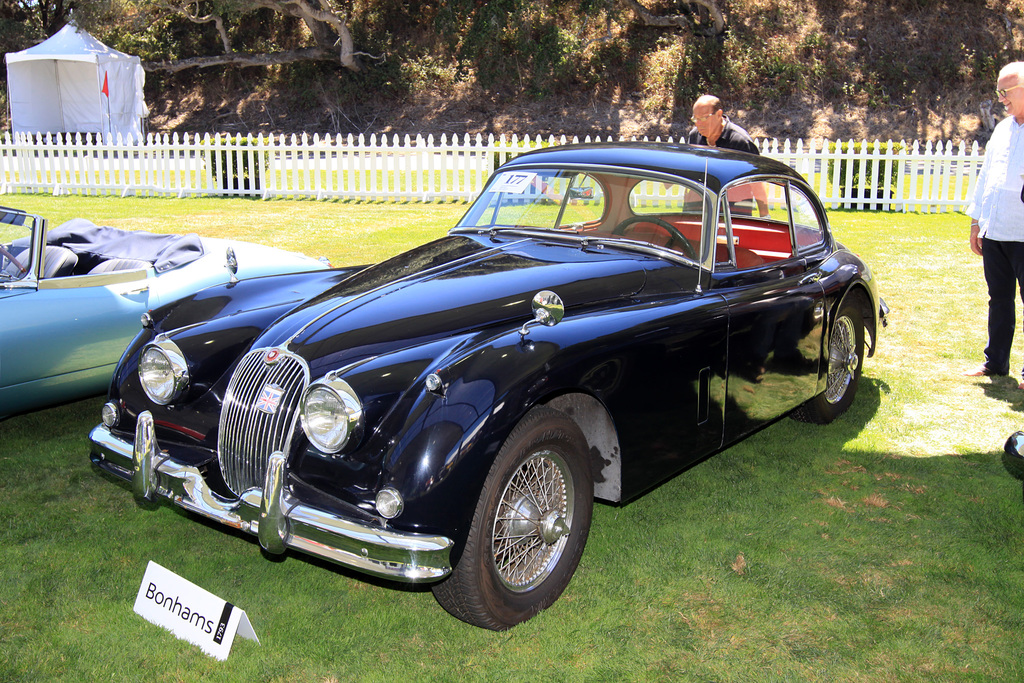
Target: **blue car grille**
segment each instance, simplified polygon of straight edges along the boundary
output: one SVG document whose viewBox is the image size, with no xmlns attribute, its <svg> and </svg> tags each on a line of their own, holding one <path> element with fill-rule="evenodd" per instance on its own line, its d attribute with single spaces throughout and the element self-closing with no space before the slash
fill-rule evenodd
<svg viewBox="0 0 1024 683">
<path fill-rule="evenodd" d="M 298 417 L 299 402 L 309 382 L 309 368 L 302 358 L 278 348 L 264 348 L 251 350 L 240 362 L 231 378 L 223 403 L 219 425 L 218 456 L 223 478 L 230 490 L 239 496 L 251 487 L 263 487 L 267 461 L 272 453 L 280 450 L 287 455 Z"/>
</svg>

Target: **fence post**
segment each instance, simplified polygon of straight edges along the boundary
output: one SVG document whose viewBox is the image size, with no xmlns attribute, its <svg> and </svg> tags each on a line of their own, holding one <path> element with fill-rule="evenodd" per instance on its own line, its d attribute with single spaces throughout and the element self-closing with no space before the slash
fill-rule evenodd
<svg viewBox="0 0 1024 683">
<path fill-rule="evenodd" d="M 5 130 L 2 144 L 0 142 L 0 194 L 7 194 L 11 171 L 10 160 L 10 133 Z"/>
<path fill-rule="evenodd" d="M 972 145 L 968 167 L 970 174 L 968 177 L 968 185 L 965 200 L 967 204 L 965 211 L 973 202 L 976 187 L 977 179 L 984 161 L 979 154 L 979 145 L 976 140 Z"/>
<path fill-rule="evenodd" d="M 896 177 L 895 202 L 890 205 L 889 210 L 898 210 L 902 212 L 906 211 L 904 202 L 905 178 L 907 171 L 907 164 L 906 160 L 907 152 L 907 145 L 905 140 L 901 140 L 898 153 L 895 157 L 895 161 L 897 172 Z"/>
<path fill-rule="evenodd" d="M 842 141 L 838 139 L 833 143 L 829 143 L 829 151 L 828 158 L 831 162 L 832 171 L 831 196 L 833 200 L 831 207 L 834 209 L 841 207 L 845 208 L 843 201 L 839 199 L 843 192 L 840 182 L 840 161 L 842 157 Z"/>
</svg>

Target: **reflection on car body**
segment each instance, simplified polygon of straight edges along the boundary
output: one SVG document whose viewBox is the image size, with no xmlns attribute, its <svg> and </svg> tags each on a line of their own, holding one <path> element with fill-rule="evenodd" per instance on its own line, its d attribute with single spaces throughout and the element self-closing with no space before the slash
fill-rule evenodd
<svg viewBox="0 0 1024 683">
<path fill-rule="evenodd" d="M 783 164 L 755 156 L 694 147 L 650 144 L 601 144 L 560 147 L 524 154 L 500 168 L 449 235 L 365 270 L 291 276 L 309 283 L 304 301 L 274 300 L 274 278 L 211 289 L 158 310 L 121 359 L 101 423 L 91 433 L 93 462 L 129 482 L 140 500 L 163 499 L 254 535 L 270 553 L 296 549 L 378 576 L 430 584 L 443 607 L 471 624 L 506 629 L 552 604 L 568 584 L 586 544 L 594 498 L 621 504 L 786 413 L 821 424 L 842 415 L 854 399 L 864 357 L 872 353 L 885 310 L 869 267 L 833 239 L 821 204 L 801 177 Z M 203 301 L 228 298 L 222 314 L 210 314 Z M 767 197 L 763 211 L 750 197 Z"/>
</svg>

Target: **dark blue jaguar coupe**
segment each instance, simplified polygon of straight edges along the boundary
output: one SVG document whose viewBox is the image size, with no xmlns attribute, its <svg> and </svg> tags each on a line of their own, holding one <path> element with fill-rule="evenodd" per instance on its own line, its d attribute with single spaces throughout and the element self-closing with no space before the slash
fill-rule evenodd
<svg viewBox="0 0 1024 683">
<path fill-rule="evenodd" d="M 506 630 L 551 605 L 568 585 L 585 549 L 595 499 L 621 504 L 788 413 L 807 422 L 828 423 L 853 402 L 865 355 L 871 355 L 886 310 L 869 267 L 832 237 L 823 207 L 804 179 L 785 165 L 757 156 L 687 146 L 621 143 L 556 147 L 521 155 L 500 168 L 449 235 L 374 266 L 267 277 L 209 288 L 150 312 L 116 370 L 100 424 L 91 433 L 93 462 L 129 482 L 138 500 L 163 500 L 251 534 L 270 554 L 298 550 L 371 574 L 409 582 L 429 582 L 441 606 L 465 622 Z"/>
</svg>

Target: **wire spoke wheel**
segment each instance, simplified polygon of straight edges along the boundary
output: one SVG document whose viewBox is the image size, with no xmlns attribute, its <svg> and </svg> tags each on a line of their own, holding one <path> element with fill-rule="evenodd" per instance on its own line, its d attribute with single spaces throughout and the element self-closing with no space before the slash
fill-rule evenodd
<svg viewBox="0 0 1024 683">
<path fill-rule="evenodd" d="M 499 503 L 492 531 L 492 550 L 495 567 L 502 582 L 513 591 L 527 590 L 545 579 L 557 563 L 571 531 L 573 486 L 564 460 L 554 452 L 547 450 L 533 455 L 521 465 L 506 486 Z"/>
<path fill-rule="evenodd" d="M 837 320 L 832 334 L 829 353 L 829 361 L 825 398 L 830 404 L 834 404 L 841 400 L 855 377 L 860 360 L 857 353 L 857 339 L 852 320 L 846 315 Z"/>
<path fill-rule="evenodd" d="M 552 604 L 566 588 L 579 563 L 589 533 L 593 504 L 593 479 L 586 438 L 573 420 L 560 411 L 537 405 L 522 418 L 504 442 L 484 481 L 463 551 L 450 576 L 431 588 L 439 603 L 452 614 L 469 623 L 495 630 L 503 630 L 529 619 Z"/>
<path fill-rule="evenodd" d="M 842 302 L 829 332 L 826 356 L 824 348 L 822 361 L 825 373 L 823 390 L 790 414 L 796 419 L 819 424 L 826 424 L 834 420 L 849 409 L 856 394 L 861 373 L 865 348 L 864 335 L 864 321 L 870 314 L 869 304 L 860 296 L 855 295 Z"/>
</svg>

